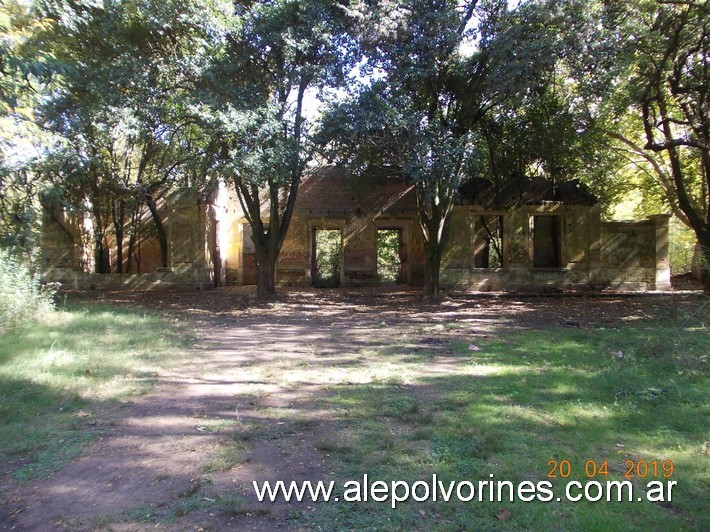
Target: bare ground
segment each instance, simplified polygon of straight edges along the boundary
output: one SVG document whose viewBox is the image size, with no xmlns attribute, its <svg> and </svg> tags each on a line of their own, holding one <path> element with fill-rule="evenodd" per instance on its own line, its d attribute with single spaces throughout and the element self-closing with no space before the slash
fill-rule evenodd
<svg viewBox="0 0 710 532">
<path fill-rule="evenodd" d="M 353 364 L 373 362 L 361 353 L 405 340 L 414 353 L 420 349 L 439 351 L 428 372 L 455 372 L 463 360 L 447 351 L 448 339 L 475 341 L 477 337 L 499 334 L 522 328 L 575 327 L 613 327 L 619 323 L 650 318 L 682 319 L 708 300 L 703 294 L 564 296 L 455 295 L 434 306 L 422 303 L 418 292 L 391 287 L 366 290 L 288 291 L 270 304 L 256 304 L 249 289 L 231 288 L 207 292 L 133 293 L 117 292 L 69 294 L 76 301 L 155 309 L 172 318 L 175 327 L 194 332 L 193 358 L 161 375 L 157 387 L 151 394 L 92 413 L 103 434 L 76 460 L 50 478 L 21 485 L 0 475 L 0 528 L 11 530 L 103 529 L 120 530 L 168 529 L 173 530 L 266 530 L 294 527 L 293 512 L 318 511 L 306 503 L 258 503 L 251 481 L 278 480 L 327 480 L 332 474 L 328 452 L 318 443 L 326 441 L 333 428 L 319 400 L 333 382 L 355 384 L 378 378 L 376 366 L 353 372 Z M 418 393 L 437 394 L 425 387 Z"/>
</svg>

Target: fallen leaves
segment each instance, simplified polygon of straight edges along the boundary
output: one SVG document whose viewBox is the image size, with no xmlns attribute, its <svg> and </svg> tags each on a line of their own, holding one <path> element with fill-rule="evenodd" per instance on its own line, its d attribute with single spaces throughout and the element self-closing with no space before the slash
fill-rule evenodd
<svg viewBox="0 0 710 532">
<path fill-rule="evenodd" d="M 502 509 L 499 513 L 495 515 L 496 519 L 500 521 L 505 521 L 509 520 L 512 516 L 512 513 L 507 509 Z"/>
</svg>

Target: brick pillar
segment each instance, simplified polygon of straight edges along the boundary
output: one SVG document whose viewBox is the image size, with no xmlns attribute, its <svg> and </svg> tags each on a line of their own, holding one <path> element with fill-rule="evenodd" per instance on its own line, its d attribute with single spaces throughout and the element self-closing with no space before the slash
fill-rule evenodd
<svg viewBox="0 0 710 532">
<path fill-rule="evenodd" d="M 669 254 L 669 232 L 668 228 L 670 215 L 666 214 L 652 215 L 648 218 L 654 223 L 655 233 L 656 268 L 655 283 L 655 290 L 671 290 Z"/>
<path fill-rule="evenodd" d="M 603 282 L 603 276 L 601 272 L 601 236 L 602 232 L 601 211 L 601 206 L 598 203 L 589 209 L 587 220 L 588 225 L 589 253 L 588 262 L 589 260 L 589 282 L 593 285 L 599 284 Z"/>
</svg>

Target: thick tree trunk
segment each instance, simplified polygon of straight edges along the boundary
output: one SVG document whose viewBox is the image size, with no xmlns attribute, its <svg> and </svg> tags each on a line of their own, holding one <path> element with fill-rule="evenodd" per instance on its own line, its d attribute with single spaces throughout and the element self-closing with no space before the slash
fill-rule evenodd
<svg viewBox="0 0 710 532">
<path fill-rule="evenodd" d="M 107 250 L 103 242 L 103 236 L 100 230 L 94 233 L 94 267 L 95 273 L 110 273 L 110 267 Z"/>
<path fill-rule="evenodd" d="M 276 292 L 275 289 L 276 263 L 278 256 L 278 249 L 259 249 L 260 246 L 257 243 L 257 290 L 256 295 L 259 300 L 267 300 L 273 298 Z"/>
<path fill-rule="evenodd" d="M 425 250 L 426 257 L 425 272 L 424 298 L 428 300 L 437 300 L 440 294 L 440 272 L 443 246 L 439 243 L 433 243 L 430 245 L 426 245 Z"/>
<path fill-rule="evenodd" d="M 104 239 L 102 219 L 101 213 L 98 207 L 99 201 L 95 199 L 93 201 L 93 217 L 94 259 L 94 273 L 110 273 L 110 262 L 108 259 L 108 251 L 104 243 Z"/>
<path fill-rule="evenodd" d="M 116 226 L 116 268 L 115 272 L 119 274 L 123 272 L 123 231 L 122 227 Z"/>
<path fill-rule="evenodd" d="M 419 224 L 423 235 L 425 255 L 425 270 L 424 299 L 434 301 L 440 297 L 440 271 L 443 254 L 448 238 L 453 199 L 449 194 L 447 188 L 436 182 L 432 185 L 425 183 L 418 183 L 415 189 L 417 196 L 417 211 Z"/>
<path fill-rule="evenodd" d="M 420 210 L 419 214 L 420 218 L 420 225 L 422 229 L 424 238 L 425 261 L 425 270 L 424 299 L 434 301 L 440 297 L 440 278 L 441 264 L 444 252 L 448 239 L 450 224 L 450 209 L 433 209 L 434 216 L 429 217 Z"/>
<path fill-rule="evenodd" d="M 136 234 L 134 230 L 130 235 L 128 240 L 126 256 L 126 263 L 124 273 L 131 273 L 132 260 L 132 256 L 135 243 Z"/>
<path fill-rule="evenodd" d="M 249 214 L 257 261 L 257 297 L 261 300 L 267 300 L 275 296 L 275 285 L 276 263 L 290 224 L 300 180 L 300 174 L 292 176 L 288 196 L 282 213 L 280 189 L 277 182 L 269 182 L 269 218 L 268 227 L 261 219 L 261 203 L 258 186 L 248 185 L 242 182 L 237 182 L 237 194 L 244 212 Z"/>
<path fill-rule="evenodd" d="M 132 258 L 142 216 L 142 206 L 140 204 L 132 209 L 129 231 L 129 235 L 126 254 L 126 264 L 124 273 L 131 273 L 132 265 Z M 140 273 L 139 264 L 137 273 Z"/>
</svg>

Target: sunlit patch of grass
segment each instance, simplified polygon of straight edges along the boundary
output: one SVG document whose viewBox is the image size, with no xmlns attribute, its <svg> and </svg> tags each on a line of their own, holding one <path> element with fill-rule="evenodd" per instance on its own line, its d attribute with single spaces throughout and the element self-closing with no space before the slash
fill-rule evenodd
<svg viewBox="0 0 710 532">
<path fill-rule="evenodd" d="M 17 479 L 24 480 L 49 475 L 77 456 L 85 444 L 99 432 L 100 426 L 94 411 L 100 403 L 146 392 L 153 386 L 161 369 L 181 359 L 185 353 L 185 342 L 157 316 L 134 311 L 126 311 L 90 306 L 53 313 L 32 326 L 14 330 L 2 336 L 0 346 L 0 458 L 11 466 Z"/>
<path fill-rule="evenodd" d="M 175 516 L 180 517 L 184 516 L 190 513 L 210 507 L 216 504 L 216 500 L 205 496 L 199 492 L 190 495 L 182 499 L 178 502 L 174 511 Z M 171 516 L 169 516 L 167 520 L 168 522 L 172 521 Z"/>
<path fill-rule="evenodd" d="M 229 442 L 224 442 L 216 447 L 212 453 L 210 460 L 202 466 L 203 472 L 208 473 L 227 471 L 239 463 L 243 463 L 248 461 L 248 456 L 244 453 L 245 447 L 239 442 L 234 440 Z"/>
<path fill-rule="evenodd" d="M 373 480 L 427 480 L 434 472 L 442 481 L 480 480 L 539 481 L 548 479 L 549 460 L 570 460 L 574 477 L 552 481 L 556 492 L 562 493 L 567 480 L 586 480 L 584 467 L 587 460 L 609 464 L 609 475 L 596 480 L 623 480 L 627 460 L 672 460 L 676 467 L 672 480 L 677 480 L 672 503 L 631 502 L 608 504 L 561 501 L 484 503 L 402 503 L 394 511 L 385 503 L 328 504 L 298 515 L 299 523 L 312 528 L 377 529 L 628 529 L 685 530 L 710 529 L 708 435 L 710 428 L 709 360 L 710 336 L 705 328 L 678 331 L 658 323 L 641 322 L 604 330 L 558 328 L 509 334 L 504 338 L 488 337 L 475 341 L 479 351 L 469 350 L 467 341 L 452 341 L 449 345 L 461 362 L 436 375 L 429 372 L 431 361 L 387 346 L 365 354 L 365 367 L 354 364 L 351 373 L 371 371 L 370 364 L 398 361 L 386 376 L 352 385 L 334 383 L 320 405 L 331 411 L 336 430 L 317 446 L 337 461 L 336 475 L 343 479 L 360 479 L 365 472 Z M 505 523 L 495 518 L 503 507 L 511 512 Z M 639 490 L 652 478 L 632 480 Z"/>
<path fill-rule="evenodd" d="M 198 420 L 197 429 L 204 432 L 213 433 L 223 432 L 231 429 L 237 424 L 236 420 L 219 418 L 209 419 L 202 418 Z"/>
</svg>

